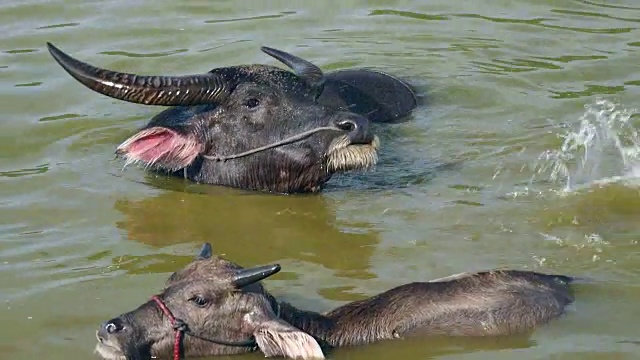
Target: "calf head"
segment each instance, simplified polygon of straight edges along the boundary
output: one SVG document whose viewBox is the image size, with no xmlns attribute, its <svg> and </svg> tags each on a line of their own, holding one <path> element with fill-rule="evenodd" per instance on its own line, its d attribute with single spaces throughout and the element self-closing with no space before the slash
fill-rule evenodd
<svg viewBox="0 0 640 360">
<path fill-rule="evenodd" d="M 167 282 L 164 290 L 151 300 L 133 310 L 103 323 L 96 334 L 98 342 L 96 352 L 106 360 L 170 358 L 173 353 L 185 357 L 237 354 L 251 351 L 256 347 L 267 356 L 282 356 L 292 358 L 323 358 L 323 353 L 318 344 L 312 337 L 278 318 L 276 314 L 278 306 L 275 300 L 260 284 L 260 280 L 278 272 L 281 268 L 277 264 L 243 269 L 238 265 L 218 257 L 211 256 L 211 245 L 205 244 L 197 258 L 185 268 L 173 274 Z M 182 331 L 176 339 L 176 331 Z"/>
<path fill-rule="evenodd" d="M 205 74 L 182 76 L 147 76 L 122 73 L 99 68 L 75 59 L 48 43 L 49 51 L 56 61 L 74 78 L 92 90 L 117 99 L 140 104 L 172 106 L 157 115 L 143 128 L 119 145 L 116 152 L 128 163 L 138 163 L 153 169 L 179 175 L 198 182 L 230 186 L 245 189 L 286 193 L 319 191 L 335 172 L 368 168 L 376 163 L 379 140 L 371 131 L 369 120 L 358 114 L 324 106 L 317 101 L 324 88 L 324 75 L 320 68 L 307 61 L 282 51 L 262 46 L 262 51 L 287 65 L 293 72 L 276 67 L 263 65 L 247 65 L 217 68 Z M 282 144 L 249 154 L 245 152 L 280 142 L 290 139 Z"/>
</svg>

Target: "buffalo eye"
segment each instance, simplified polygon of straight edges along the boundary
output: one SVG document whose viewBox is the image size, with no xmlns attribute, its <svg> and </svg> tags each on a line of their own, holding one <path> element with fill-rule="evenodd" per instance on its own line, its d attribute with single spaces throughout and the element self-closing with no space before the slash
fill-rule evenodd
<svg viewBox="0 0 640 360">
<path fill-rule="evenodd" d="M 204 307 L 208 305 L 209 301 L 204 297 L 199 295 L 196 295 L 189 299 L 189 301 L 193 302 L 196 305 L 200 307 Z"/>
<path fill-rule="evenodd" d="M 247 99 L 245 103 L 245 106 L 250 109 L 252 109 L 258 107 L 260 104 L 260 100 L 254 97 L 250 97 L 252 98 Z"/>
</svg>

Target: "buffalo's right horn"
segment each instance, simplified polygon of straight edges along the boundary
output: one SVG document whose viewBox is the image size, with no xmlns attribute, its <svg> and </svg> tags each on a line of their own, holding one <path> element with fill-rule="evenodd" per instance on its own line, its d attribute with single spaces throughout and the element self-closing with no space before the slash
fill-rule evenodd
<svg viewBox="0 0 640 360">
<path fill-rule="evenodd" d="M 207 74 L 180 76 L 146 76 L 117 72 L 96 67 L 76 59 L 65 53 L 47 41 L 48 50 L 53 57 L 71 76 L 90 89 L 113 98 L 130 102 L 151 105 L 175 106 L 181 105 L 216 104 L 228 97 L 231 85 L 219 75 Z"/>
<path fill-rule="evenodd" d="M 279 264 L 273 264 L 271 265 L 257 266 L 255 267 L 238 270 L 232 280 L 232 281 L 237 288 L 241 288 L 243 287 L 262 280 L 280 271 L 281 268 Z"/>
</svg>

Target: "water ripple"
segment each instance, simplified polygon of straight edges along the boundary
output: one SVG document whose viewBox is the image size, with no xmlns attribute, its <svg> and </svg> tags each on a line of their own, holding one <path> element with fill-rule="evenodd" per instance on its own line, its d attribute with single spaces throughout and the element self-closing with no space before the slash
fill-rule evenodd
<svg viewBox="0 0 640 360">
<path fill-rule="evenodd" d="M 0 177 L 20 177 L 33 175 L 42 174 L 46 173 L 49 169 L 49 164 L 42 164 L 32 168 L 28 168 L 15 170 L 5 171 L 0 171 Z"/>
<path fill-rule="evenodd" d="M 81 118 L 83 118 L 89 116 L 85 114 L 67 113 L 68 114 L 64 114 L 48 116 L 43 117 L 38 120 L 40 122 L 45 122 L 63 120 Z"/>
<path fill-rule="evenodd" d="M 635 7 L 628 5 L 620 5 L 610 4 L 605 1 L 600 2 L 596 2 L 588 0 L 573 0 L 575 1 L 594 6 L 598 7 L 609 8 L 617 9 L 632 10 L 640 10 L 640 7 Z"/>
<path fill-rule="evenodd" d="M 15 84 L 14 87 L 36 87 L 42 85 L 42 82 L 40 81 L 35 81 L 33 82 L 27 83 L 23 83 Z"/>
<path fill-rule="evenodd" d="M 562 67 L 546 62 L 523 59 L 504 60 L 494 59 L 492 63 L 485 63 L 476 61 L 472 62 L 488 72 L 497 74 L 501 73 L 533 71 L 538 69 L 557 70 L 562 69 Z"/>
<path fill-rule="evenodd" d="M 188 49 L 184 48 L 180 48 L 182 49 L 177 49 L 160 52 L 142 53 L 138 53 L 123 51 L 103 51 L 98 54 L 121 56 L 133 58 L 161 57 L 168 56 L 188 52 Z"/>
<path fill-rule="evenodd" d="M 640 22 L 640 19 L 634 18 L 627 18 L 617 17 L 606 14 L 591 12 L 578 11 L 561 9 L 552 9 L 551 12 L 563 14 L 580 16 L 589 17 L 597 17 L 616 20 L 632 22 Z"/>
<path fill-rule="evenodd" d="M 417 19 L 421 20 L 436 21 L 449 20 L 450 18 L 444 15 L 433 15 L 422 13 L 389 9 L 380 9 L 378 10 L 372 10 L 369 14 L 369 16 L 392 15 L 401 17 Z"/>
<path fill-rule="evenodd" d="M 473 18 L 491 21 L 491 22 L 502 23 L 522 24 L 533 25 L 543 25 L 544 21 L 554 20 L 549 18 L 536 18 L 528 19 L 506 18 L 492 17 L 478 14 L 468 13 L 460 13 L 458 14 L 452 14 L 452 16 L 464 18 Z"/>
<path fill-rule="evenodd" d="M 30 53 L 38 51 L 37 49 L 14 49 L 12 50 L 8 50 L 4 51 L 5 53 L 10 54 L 19 54 Z"/>
<path fill-rule="evenodd" d="M 602 55 L 563 55 L 561 56 L 554 57 L 534 56 L 533 58 L 552 61 L 560 62 L 565 63 L 569 63 L 577 61 L 603 60 L 607 59 L 609 57 Z"/>
<path fill-rule="evenodd" d="M 555 94 L 550 98 L 559 99 L 569 99 L 573 98 L 586 97 L 598 95 L 610 95 L 619 93 L 625 90 L 625 86 L 612 86 L 592 84 L 588 84 L 585 89 L 581 91 L 577 91 L 573 90 L 565 91 L 549 90 L 550 93 Z"/>
<path fill-rule="evenodd" d="M 222 23 L 235 22 L 248 21 L 257 20 L 272 19 L 281 18 L 285 16 L 290 15 L 296 14 L 296 12 L 282 12 L 278 14 L 263 15 L 248 17 L 243 17 L 228 19 L 219 19 L 207 20 L 203 22 L 209 24 Z"/>
<path fill-rule="evenodd" d="M 80 23 L 75 22 L 72 22 L 68 23 L 56 24 L 38 27 L 36 28 L 37 30 L 50 29 L 57 28 L 70 27 L 74 27 L 80 25 Z"/>
<path fill-rule="evenodd" d="M 570 31 L 577 32 L 599 34 L 610 34 L 627 33 L 637 29 L 635 28 L 628 27 L 612 28 L 602 28 L 598 29 L 594 28 L 585 28 L 556 25 L 546 24 L 545 21 L 552 21 L 556 19 L 544 18 L 522 19 L 504 18 L 494 17 L 476 14 L 456 14 L 452 16 L 467 18 L 476 18 L 498 23 L 507 23 L 531 25 L 545 28 Z"/>
</svg>

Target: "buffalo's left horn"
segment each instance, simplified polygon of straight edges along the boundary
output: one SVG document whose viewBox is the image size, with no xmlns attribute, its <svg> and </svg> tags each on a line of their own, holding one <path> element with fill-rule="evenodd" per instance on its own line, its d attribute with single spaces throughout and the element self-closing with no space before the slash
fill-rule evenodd
<svg viewBox="0 0 640 360">
<path fill-rule="evenodd" d="M 308 84 L 318 92 L 318 94 L 322 92 L 325 80 L 324 75 L 321 69 L 313 63 L 280 50 L 264 46 L 262 46 L 261 50 L 284 64 L 294 71 L 296 75 L 303 79 Z"/>
<path fill-rule="evenodd" d="M 180 105 L 217 104 L 229 96 L 231 85 L 220 76 L 208 73 L 206 74 L 179 76 L 147 76 L 123 73 L 102 69 L 76 59 L 65 53 L 47 41 L 48 50 L 53 57 L 71 76 L 90 89 L 113 98 L 130 102 L 151 105 L 175 106 Z"/>
</svg>

